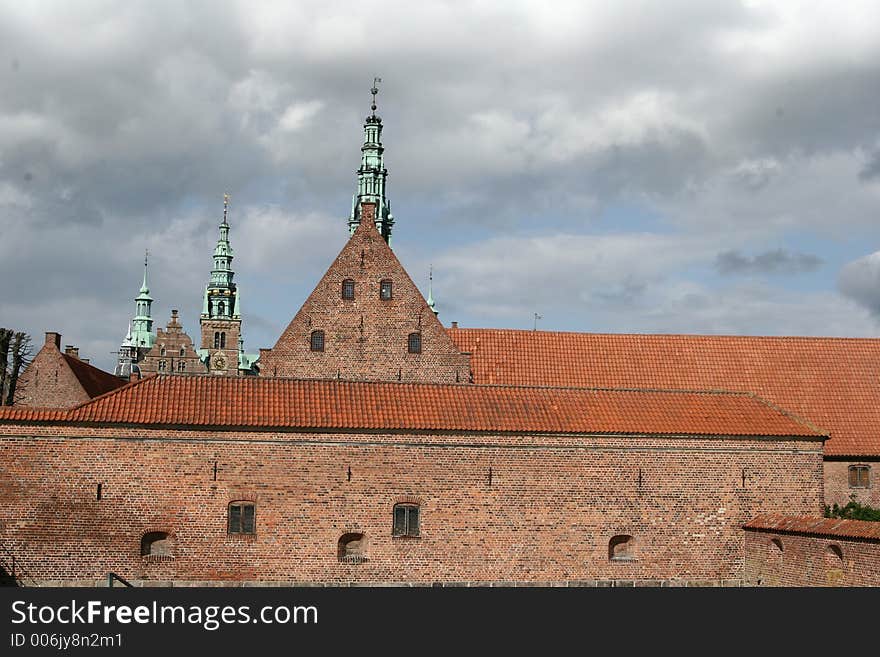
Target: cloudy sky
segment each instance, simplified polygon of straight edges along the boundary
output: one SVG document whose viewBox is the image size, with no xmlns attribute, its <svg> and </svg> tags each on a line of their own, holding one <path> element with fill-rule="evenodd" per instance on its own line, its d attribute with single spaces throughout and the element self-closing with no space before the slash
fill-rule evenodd
<svg viewBox="0 0 880 657">
<path fill-rule="evenodd" d="M 394 251 L 425 291 L 430 263 L 441 320 L 471 327 L 533 328 L 549 330 L 870 336 L 880 332 L 880 3 L 867 2 L 584 2 L 214 2 L 78 2 L 0 2 L 0 325 L 29 331 L 40 344 L 44 330 L 58 330 L 97 365 L 109 368 L 133 310 L 145 249 L 150 249 L 154 315 L 161 326 L 175 307 L 191 335 L 197 336 L 202 289 L 209 274 L 224 190 L 232 195 L 230 218 L 248 350 L 271 346 L 344 243 L 371 81 L 378 74 L 391 199 L 396 220 Z"/>
</svg>

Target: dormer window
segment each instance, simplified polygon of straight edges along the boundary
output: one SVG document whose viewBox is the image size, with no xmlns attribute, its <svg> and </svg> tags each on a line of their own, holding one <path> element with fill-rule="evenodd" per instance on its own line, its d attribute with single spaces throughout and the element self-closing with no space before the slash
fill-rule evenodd
<svg viewBox="0 0 880 657">
<path fill-rule="evenodd" d="M 355 281 L 351 279 L 345 279 L 342 284 L 342 299 L 347 300 L 354 300 L 355 296 Z"/>
<path fill-rule="evenodd" d="M 160 356 L 166 356 L 166 349 L 164 345 L 163 344 L 160 348 Z"/>
<path fill-rule="evenodd" d="M 392 280 L 381 280 L 380 283 L 380 300 L 392 300 Z"/>
</svg>

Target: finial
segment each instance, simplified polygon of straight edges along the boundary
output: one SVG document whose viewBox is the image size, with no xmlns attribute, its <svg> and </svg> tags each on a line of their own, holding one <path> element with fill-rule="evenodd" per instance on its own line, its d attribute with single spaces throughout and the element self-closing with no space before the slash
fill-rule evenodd
<svg viewBox="0 0 880 657">
<path fill-rule="evenodd" d="M 228 207 L 230 196 L 228 193 L 224 193 L 224 200 L 223 219 L 223 223 L 225 224 L 229 223 L 227 221 Z"/>
<path fill-rule="evenodd" d="M 378 77 L 374 77 L 373 87 L 370 90 L 373 97 L 371 106 L 372 114 L 375 118 L 375 112 L 377 108 L 376 101 L 376 96 L 379 90 L 378 87 L 378 83 L 382 83 L 382 79 Z"/>
<path fill-rule="evenodd" d="M 534 326 L 533 331 L 537 331 L 537 321 L 543 319 L 543 316 L 536 312 L 534 314 Z"/>
<path fill-rule="evenodd" d="M 433 273 L 432 264 L 429 267 L 429 293 L 427 301 L 427 304 L 432 311 L 436 314 L 438 313 L 435 309 L 435 302 L 433 298 L 432 289 Z"/>
</svg>

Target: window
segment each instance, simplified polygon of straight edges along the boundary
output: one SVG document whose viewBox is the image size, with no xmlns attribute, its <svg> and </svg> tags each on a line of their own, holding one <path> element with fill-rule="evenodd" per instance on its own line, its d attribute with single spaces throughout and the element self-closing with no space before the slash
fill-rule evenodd
<svg viewBox="0 0 880 657">
<path fill-rule="evenodd" d="M 179 361 L 177 365 L 177 368 L 178 372 L 184 372 L 186 368 L 186 364 L 185 361 Z"/>
<path fill-rule="evenodd" d="M 408 352 L 412 354 L 417 354 L 421 353 L 422 348 L 421 337 L 421 333 L 411 333 L 408 337 Z"/>
<path fill-rule="evenodd" d="M 160 356 L 166 356 L 166 349 L 164 345 L 163 344 L 160 348 Z"/>
<path fill-rule="evenodd" d="M 320 330 L 316 330 L 311 333 L 310 340 L 310 347 L 311 351 L 318 352 L 324 352 L 324 332 Z"/>
<path fill-rule="evenodd" d="M 215 331 L 214 336 L 214 348 L 217 349 L 220 347 L 220 332 Z"/>
<path fill-rule="evenodd" d="M 608 554 L 611 561 L 631 561 L 635 560 L 635 543 L 632 535 L 616 535 L 609 542 Z"/>
<path fill-rule="evenodd" d="M 141 556 L 171 556 L 171 541 L 167 532 L 149 532 L 143 535 L 141 542 Z"/>
<path fill-rule="evenodd" d="M 394 506 L 393 521 L 393 536 L 419 536 L 419 506 L 410 504 L 398 504 Z"/>
<path fill-rule="evenodd" d="M 158 371 L 162 372 L 166 371 L 167 366 L 167 362 L 164 360 L 159 360 L 158 363 Z"/>
<path fill-rule="evenodd" d="M 179 355 L 180 357 L 184 357 L 185 355 L 185 347 L 180 347 L 179 351 Z"/>
<path fill-rule="evenodd" d="M 234 502 L 229 505 L 228 510 L 228 534 L 255 534 L 255 504 L 251 502 Z"/>
<path fill-rule="evenodd" d="M 388 280 L 382 280 L 380 283 L 380 300 L 388 300 L 392 299 L 392 281 Z"/>
<path fill-rule="evenodd" d="M 342 298 L 345 300 L 353 300 L 355 297 L 355 282 L 350 279 L 345 279 L 342 284 Z"/>
<path fill-rule="evenodd" d="M 869 476 L 870 472 L 870 466 L 862 465 L 849 466 L 849 488 L 868 488 L 870 484 Z"/>
<path fill-rule="evenodd" d="M 221 301 L 219 302 L 218 303 L 218 315 L 222 315 L 221 316 L 225 315 L 225 302 Z"/>
</svg>

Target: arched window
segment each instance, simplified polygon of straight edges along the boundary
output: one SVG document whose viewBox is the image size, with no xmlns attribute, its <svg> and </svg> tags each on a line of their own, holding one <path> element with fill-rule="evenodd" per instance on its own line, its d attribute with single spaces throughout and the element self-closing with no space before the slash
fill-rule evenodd
<svg viewBox="0 0 880 657">
<path fill-rule="evenodd" d="M 311 333 L 310 340 L 310 347 L 311 351 L 316 352 L 323 352 L 325 343 L 324 336 L 324 331 L 320 330 L 316 330 Z"/>
<path fill-rule="evenodd" d="M 160 356 L 163 356 L 163 358 L 166 354 L 166 349 L 164 345 L 163 344 L 160 348 Z"/>
<path fill-rule="evenodd" d="M 345 279 L 342 283 L 342 299 L 347 300 L 353 300 L 355 297 L 355 281 L 351 279 Z"/>
<path fill-rule="evenodd" d="M 393 294 L 392 281 L 387 279 L 380 281 L 380 300 L 388 300 L 392 299 Z"/>
<path fill-rule="evenodd" d="M 255 534 L 255 503 L 246 501 L 231 502 L 228 507 L 228 534 Z"/>
<path fill-rule="evenodd" d="M 417 354 L 421 353 L 422 349 L 422 342 L 420 333 L 410 333 L 408 337 L 408 352 L 412 354 Z"/>
<path fill-rule="evenodd" d="M 396 504 L 393 510 L 393 529 L 392 534 L 395 536 L 419 536 L 420 532 L 420 506 L 413 504 Z"/>
<path fill-rule="evenodd" d="M 338 558 L 340 562 L 351 563 L 361 563 L 367 561 L 367 540 L 363 533 L 346 533 L 341 536 L 338 542 Z"/>
<path fill-rule="evenodd" d="M 226 306 L 224 301 L 220 301 L 219 303 L 218 301 L 218 315 L 222 316 L 225 315 L 225 310 Z"/>
<path fill-rule="evenodd" d="M 171 540 L 167 532 L 160 532 L 149 532 L 144 534 L 141 540 L 141 556 L 171 556 Z"/>
<path fill-rule="evenodd" d="M 630 561 L 635 560 L 635 541 L 631 535 L 616 535 L 609 540 L 608 557 L 610 561 Z"/>
<path fill-rule="evenodd" d="M 864 465 L 854 465 L 849 467 L 849 488 L 870 488 L 870 466 Z"/>
</svg>

